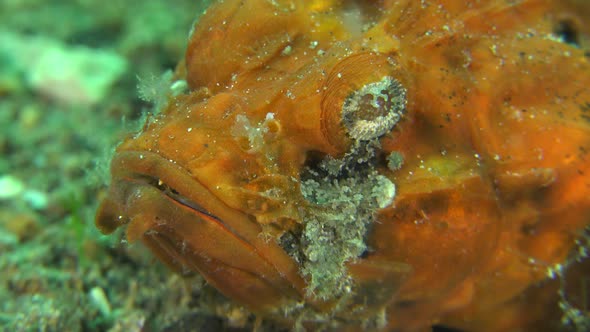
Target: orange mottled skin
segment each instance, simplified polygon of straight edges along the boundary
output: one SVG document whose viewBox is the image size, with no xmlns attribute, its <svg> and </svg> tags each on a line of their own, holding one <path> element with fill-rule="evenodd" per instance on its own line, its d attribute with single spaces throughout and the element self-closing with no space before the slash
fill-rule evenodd
<svg viewBox="0 0 590 332">
<path fill-rule="evenodd" d="M 362 321 L 386 311 L 384 330 L 417 331 L 439 324 L 472 331 L 520 331 L 530 328 L 552 330 L 555 325 L 538 323 L 560 311 L 555 304 L 555 281 L 548 280 L 547 269 L 566 260 L 583 228 L 590 225 L 590 65 L 587 56 L 590 31 L 590 7 L 582 1 L 534 0 L 511 1 L 405 0 L 362 1 L 228 0 L 214 4 L 196 25 L 189 41 L 185 61 L 188 92 L 171 98 L 164 111 L 146 124 L 142 132 L 119 145 L 112 166 L 112 183 L 109 197 L 104 200 L 97 216 L 97 226 L 106 233 L 126 224 L 129 240 L 141 239 L 166 264 L 178 271 L 195 270 L 220 291 L 260 316 L 292 324 L 297 317 L 283 317 L 282 308 L 301 303 L 323 318 L 332 316 L 340 328 L 361 329 Z M 306 293 L 306 279 L 300 274 L 299 265 L 272 238 L 301 227 L 301 211 L 314 208 L 300 195 L 298 178 L 310 154 L 340 156 L 352 146 L 339 121 L 339 106 L 351 91 L 384 76 L 394 76 L 407 89 L 407 106 L 403 120 L 381 139 L 380 161 L 394 150 L 405 156 L 402 168 L 396 171 L 387 169 L 385 161 L 376 168 L 396 184 L 397 194 L 392 204 L 380 211 L 367 239 L 370 252 L 347 266 L 358 287 L 359 296 L 339 311 L 331 301 L 321 301 Z M 238 115 L 245 115 L 253 125 L 262 123 L 270 112 L 275 117 L 259 148 L 231 133 Z M 564 21 L 576 31 L 575 42 L 561 40 L 555 33 Z M 265 195 L 269 188 L 281 193 L 279 197 Z M 369 290 L 386 293 L 376 300 Z"/>
</svg>

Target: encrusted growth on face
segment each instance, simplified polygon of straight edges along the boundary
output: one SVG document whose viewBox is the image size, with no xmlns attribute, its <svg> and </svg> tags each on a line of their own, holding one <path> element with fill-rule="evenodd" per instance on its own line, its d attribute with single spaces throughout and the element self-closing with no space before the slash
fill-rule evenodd
<svg viewBox="0 0 590 332">
<path fill-rule="evenodd" d="M 353 142 L 348 152 L 338 159 L 328 156 L 315 165 L 305 168 L 301 177 L 301 190 L 306 200 L 310 202 L 312 207 L 304 211 L 302 216 L 303 230 L 301 237 L 301 250 L 305 259 L 302 263 L 302 271 L 310 280 L 307 292 L 322 299 L 335 299 L 353 291 L 353 282 L 347 272 L 346 263 L 357 259 L 368 249 L 365 242 L 367 233 L 374 220 L 377 210 L 384 208 L 391 204 L 395 196 L 395 184 L 376 170 L 377 156 L 381 147 L 378 138 L 392 131 L 404 112 L 406 103 L 406 91 L 396 79 L 386 76 L 379 81 L 368 83 L 348 96 L 342 106 L 342 123 Z"/>
<path fill-rule="evenodd" d="M 370 141 L 354 146 L 351 152 L 341 159 L 326 158 L 314 167 L 305 169 L 302 176 L 301 189 L 304 196 L 310 203 L 312 208 L 305 210 L 302 216 L 303 228 L 301 243 L 305 259 L 302 263 L 302 273 L 309 278 L 308 293 L 323 299 L 334 299 L 354 291 L 354 282 L 347 273 L 346 263 L 357 259 L 367 250 L 366 237 L 368 231 L 375 219 L 376 211 L 387 206 L 393 201 L 395 194 L 395 185 L 386 177 L 379 174 L 375 167 L 376 161 L 375 151 L 379 146 L 378 142 Z"/>
</svg>

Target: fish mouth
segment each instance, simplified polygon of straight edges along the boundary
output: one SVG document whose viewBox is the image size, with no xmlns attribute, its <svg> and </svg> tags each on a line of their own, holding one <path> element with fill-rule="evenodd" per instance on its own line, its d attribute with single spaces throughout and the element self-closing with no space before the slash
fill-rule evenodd
<svg viewBox="0 0 590 332">
<path fill-rule="evenodd" d="M 181 166 L 153 152 L 122 151 L 117 154 L 111 164 L 113 180 L 107 196 L 102 202 L 96 215 L 96 225 L 104 233 L 110 233 L 125 225 L 128 242 L 140 240 L 166 265 L 180 274 L 200 273 L 206 280 L 225 295 L 241 303 L 256 312 L 267 312 L 285 301 L 300 300 L 305 283 L 298 273 L 298 266 L 277 244 L 265 241 L 260 237 L 261 227 L 250 216 L 227 206 Z"/>
<path fill-rule="evenodd" d="M 222 218 L 217 216 L 199 202 L 207 202 L 213 206 L 221 206 L 225 204 L 215 198 L 213 194 L 190 175 L 190 173 L 172 161 L 166 159 L 155 153 L 149 152 L 123 151 L 117 154 L 111 164 L 113 183 L 110 188 L 108 197 L 103 201 L 103 205 L 108 204 L 110 209 L 101 206 L 97 220 L 97 225 L 103 233 L 111 233 L 117 228 L 130 222 L 129 217 L 140 211 L 135 211 L 134 206 L 139 201 L 145 201 L 145 194 L 158 196 L 181 207 L 191 210 L 199 215 L 205 216 L 223 224 Z"/>
<path fill-rule="evenodd" d="M 134 180 L 130 180 L 135 182 L 139 185 L 143 185 L 150 186 L 157 189 L 164 195 L 176 203 L 185 207 L 193 210 L 197 213 L 212 219 L 219 223 L 224 223 L 221 219 L 205 209 L 204 207 L 197 203 L 182 195 L 176 190 L 165 183 L 162 180 L 150 175 L 137 174 Z"/>
</svg>

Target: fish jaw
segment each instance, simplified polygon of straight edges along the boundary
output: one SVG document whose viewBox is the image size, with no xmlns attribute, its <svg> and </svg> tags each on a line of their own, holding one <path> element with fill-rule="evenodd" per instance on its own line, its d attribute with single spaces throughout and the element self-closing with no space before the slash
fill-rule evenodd
<svg viewBox="0 0 590 332">
<path fill-rule="evenodd" d="M 247 307 L 254 312 L 267 313 L 290 303 L 300 301 L 304 282 L 298 273 L 297 265 L 278 244 L 266 241 L 260 237 L 261 227 L 245 214 L 229 208 L 179 166 L 154 153 L 146 152 L 127 151 L 118 153 L 112 163 L 113 182 L 107 196 L 99 206 L 95 223 L 103 233 L 111 233 L 119 227 L 126 226 L 126 234 L 129 242 L 140 240 L 164 263 L 179 273 L 197 272 L 222 293 Z"/>
</svg>

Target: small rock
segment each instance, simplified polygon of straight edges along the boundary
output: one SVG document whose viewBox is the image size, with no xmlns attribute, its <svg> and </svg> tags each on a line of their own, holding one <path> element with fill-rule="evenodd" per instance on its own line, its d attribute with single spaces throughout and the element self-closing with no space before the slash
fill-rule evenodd
<svg viewBox="0 0 590 332">
<path fill-rule="evenodd" d="M 41 191 L 36 190 L 30 189 L 23 192 L 23 200 L 32 208 L 36 210 L 43 210 L 47 208 L 49 200 L 47 194 Z"/>
<path fill-rule="evenodd" d="M 37 92 L 64 104 L 85 105 L 95 104 L 104 98 L 113 84 L 123 75 L 127 68 L 127 62 L 123 56 L 107 50 L 89 48 L 84 46 L 72 46 L 66 45 L 59 41 L 44 37 L 33 37 L 12 33 L 5 31 L 0 31 L 0 42 L 3 46 L 4 50 L 1 55 L 11 67 L 3 71 L 21 72 L 26 85 Z"/>
<path fill-rule="evenodd" d="M 109 317 L 112 312 L 111 306 L 104 290 L 100 287 L 93 287 L 89 292 L 89 296 L 90 300 L 96 307 L 104 317 Z"/>
<path fill-rule="evenodd" d="M 2 175 L 0 178 L 0 200 L 5 200 L 14 198 L 20 195 L 24 191 L 25 187 L 23 183 L 18 179 L 10 175 Z"/>
<path fill-rule="evenodd" d="M 31 238 L 37 234 L 40 228 L 38 216 L 32 213 L 26 212 L 16 212 L 10 209 L 5 210 L 0 210 L 0 229 L 5 236 L 3 238 L 0 242 L 5 242 L 9 240 L 9 242 L 23 242 Z"/>
</svg>

